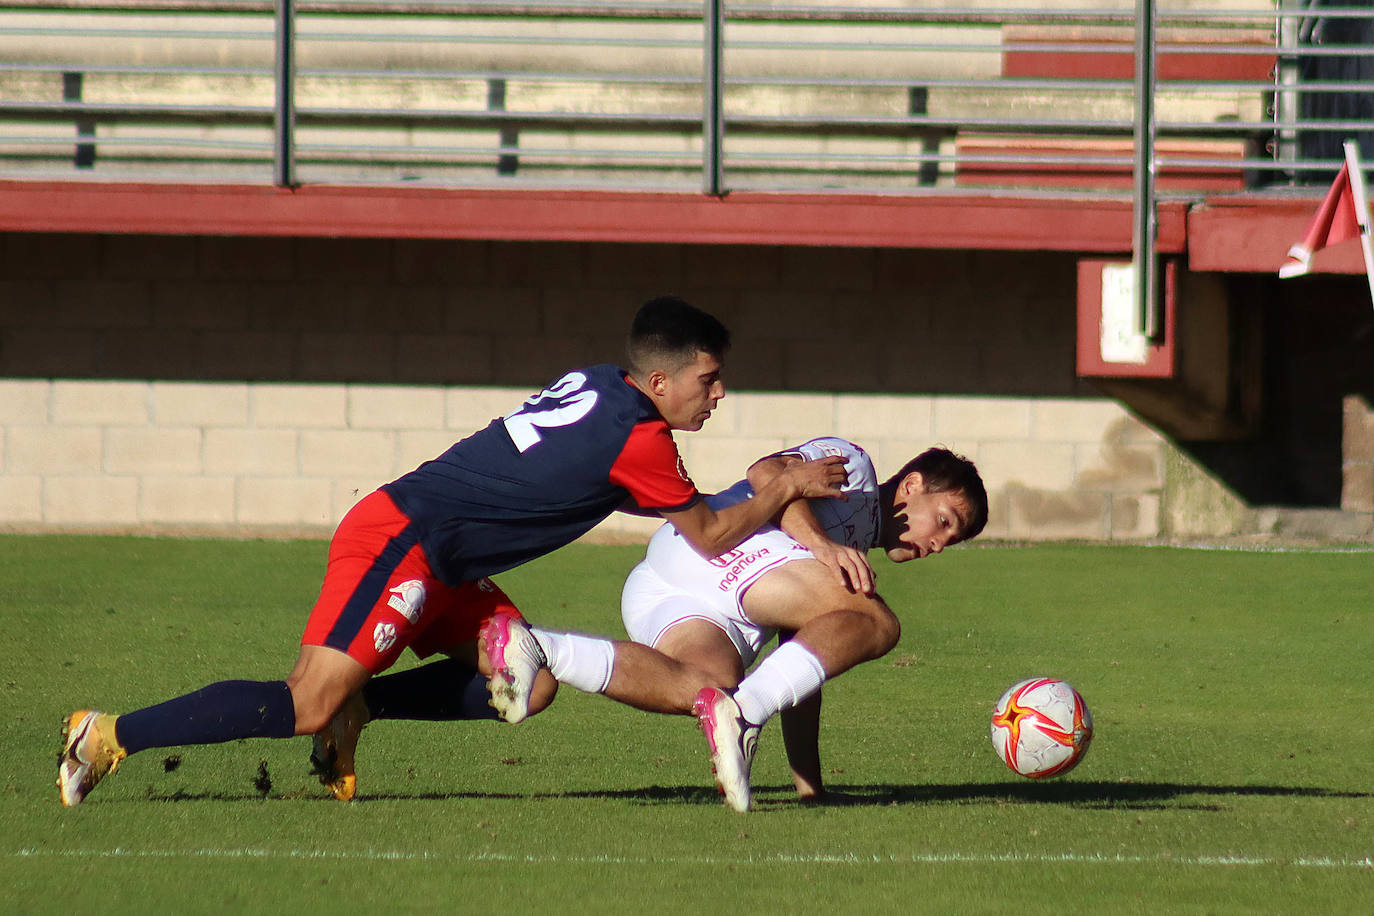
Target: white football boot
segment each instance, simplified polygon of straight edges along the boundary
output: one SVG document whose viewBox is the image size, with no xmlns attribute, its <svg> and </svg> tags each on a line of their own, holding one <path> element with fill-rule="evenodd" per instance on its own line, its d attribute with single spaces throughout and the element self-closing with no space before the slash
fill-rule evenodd
<svg viewBox="0 0 1374 916">
<path fill-rule="evenodd" d="M 716 782 L 728 806 L 741 813 L 749 811 L 751 803 L 750 773 L 761 727 L 744 719 L 733 697 L 719 688 L 706 688 L 699 692 L 694 702 L 693 711 L 708 742 Z"/>
<path fill-rule="evenodd" d="M 488 689 L 491 695 L 490 703 L 506 722 L 515 724 L 527 717 L 530 698 L 536 675 L 547 663 L 545 653 L 524 621 L 518 616 L 502 611 L 493 615 L 483 626 L 480 632 L 493 671 L 488 680 Z"/>
</svg>

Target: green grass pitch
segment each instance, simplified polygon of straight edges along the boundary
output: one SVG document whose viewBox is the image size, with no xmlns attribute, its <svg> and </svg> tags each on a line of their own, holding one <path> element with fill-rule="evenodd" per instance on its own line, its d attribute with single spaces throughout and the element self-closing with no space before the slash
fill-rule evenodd
<svg viewBox="0 0 1374 916">
<path fill-rule="evenodd" d="M 375 722 L 362 736 L 357 802 L 338 804 L 307 773 L 308 738 L 148 752 L 127 760 L 79 809 L 62 809 L 53 785 L 60 718 L 83 704 L 123 712 L 225 678 L 283 678 L 323 570 L 325 543 L 6 535 L 0 538 L 0 633 L 8 650 L 0 725 L 0 896 L 3 912 L 491 912 L 1370 913 L 1374 904 L 1374 553 L 1252 552 L 1097 546 L 971 546 L 899 568 L 875 555 L 881 590 L 904 621 L 900 646 L 826 686 L 822 749 L 829 785 L 857 797 L 845 807 L 804 807 L 794 801 L 776 723 L 765 729 L 755 767 L 757 810 L 737 816 L 717 801 L 702 740 L 689 717 L 652 716 L 565 689 L 551 709 L 524 724 Z M 1071 774 L 1043 784 L 1017 778 L 998 761 L 986 737 L 991 704 L 1012 681 L 1044 673 L 1072 681 L 1093 710 L 1097 734 L 1087 759 Z M 576 545 L 498 579 L 528 614 L 541 623 L 619 635 L 618 588 L 640 549 Z"/>
</svg>

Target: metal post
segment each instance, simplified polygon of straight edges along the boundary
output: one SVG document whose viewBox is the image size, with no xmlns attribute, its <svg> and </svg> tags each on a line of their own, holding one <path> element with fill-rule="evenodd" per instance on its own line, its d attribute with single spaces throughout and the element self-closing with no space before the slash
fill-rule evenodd
<svg viewBox="0 0 1374 916">
<path fill-rule="evenodd" d="M 705 11 L 704 34 L 703 166 L 703 184 L 705 193 L 715 196 L 724 195 L 723 154 L 724 118 L 723 113 L 723 58 L 724 0 L 707 0 Z"/>
<path fill-rule="evenodd" d="M 1371 239 L 1370 208 L 1363 165 L 1360 159 L 1358 142 L 1346 139 L 1343 144 L 1344 153 L 1351 190 L 1368 283 L 1370 288 L 1372 302 L 1374 302 L 1374 240 Z"/>
<path fill-rule="evenodd" d="M 1157 260 L 1155 253 L 1157 218 L 1155 195 L 1155 30 L 1155 0 L 1136 0 L 1135 88 L 1133 230 L 1133 266 L 1136 326 L 1139 333 L 1152 338 L 1159 334 Z"/>
<path fill-rule="evenodd" d="M 519 147 L 519 130 L 511 126 L 503 126 L 499 132 L 499 144 L 502 151 L 498 154 L 496 172 L 500 175 L 515 175 L 519 167 L 519 155 L 508 151 Z M 488 89 L 487 100 L 488 111 L 506 111 L 506 103 L 507 81 L 503 78 L 489 78 L 487 82 Z"/>
<path fill-rule="evenodd" d="M 83 97 L 84 73 L 79 71 L 70 71 L 62 73 L 63 85 L 63 101 L 81 102 Z M 75 148 L 73 163 L 76 168 L 89 169 L 94 167 L 96 160 L 96 146 L 94 142 L 78 142 Z M 94 139 L 96 132 L 96 123 L 93 119 L 78 117 L 75 121 L 77 135 L 79 140 Z"/>
<path fill-rule="evenodd" d="M 294 95 L 295 69 L 294 0 L 276 0 L 276 51 L 275 70 L 276 92 L 274 124 L 275 130 L 274 155 L 274 179 L 276 186 L 293 187 L 297 184 L 296 173 L 294 133 L 296 121 Z"/>
<path fill-rule="evenodd" d="M 1276 65 L 1276 89 L 1274 105 L 1274 116 L 1276 123 L 1275 158 L 1281 162 L 1295 162 L 1300 158 L 1299 135 L 1291 126 L 1300 118 L 1300 104 L 1301 64 L 1298 52 L 1302 20 L 1295 16 L 1281 16 L 1277 23 L 1279 54 Z M 1291 10 L 1298 7 L 1294 0 L 1282 0 L 1280 10 Z M 1296 181 L 1296 174 L 1289 173 L 1290 181 Z"/>
</svg>

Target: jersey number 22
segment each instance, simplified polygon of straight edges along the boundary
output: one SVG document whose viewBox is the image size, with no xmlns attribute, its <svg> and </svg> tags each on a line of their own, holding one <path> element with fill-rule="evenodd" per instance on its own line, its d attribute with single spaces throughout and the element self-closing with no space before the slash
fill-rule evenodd
<svg viewBox="0 0 1374 916">
<path fill-rule="evenodd" d="M 541 441 L 540 429 L 563 427 L 576 423 L 590 412 L 599 397 L 595 390 L 583 390 L 587 382 L 586 376 L 579 372 L 570 372 L 549 388 L 527 399 L 519 410 L 503 418 L 503 422 L 518 451 L 523 453 Z"/>
</svg>

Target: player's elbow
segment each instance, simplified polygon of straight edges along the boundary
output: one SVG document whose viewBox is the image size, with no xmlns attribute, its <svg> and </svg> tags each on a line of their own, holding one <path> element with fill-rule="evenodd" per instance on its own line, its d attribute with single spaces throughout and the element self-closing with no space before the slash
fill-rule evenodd
<svg viewBox="0 0 1374 916">
<path fill-rule="evenodd" d="M 696 530 L 679 530 L 683 537 L 702 558 L 710 560 L 737 546 L 742 537 L 734 536 L 725 526 L 713 525 Z"/>
<path fill-rule="evenodd" d="M 780 469 L 774 464 L 766 459 L 755 463 L 749 467 L 746 473 L 746 477 L 752 489 L 756 491 L 762 489 L 778 475 Z"/>
<path fill-rule="evenodd" d="M 718 539 L 702 539 L 698 540 L 688 539 L 691 545 L 696 553 L 704 559 L 711 560 L 730 549 L 728 546 L 722 546 L 724 540 Z"/>
<path fill-rule="evenodd" d="M 709 561 L 737 547 L 768 520 L 758 514 L 756 501 L 752 499 L 714 511 L 704 503 L 698 503 L 692 511 L 669 517 L 669 521 L 698 554 Z"/>
</svg>

